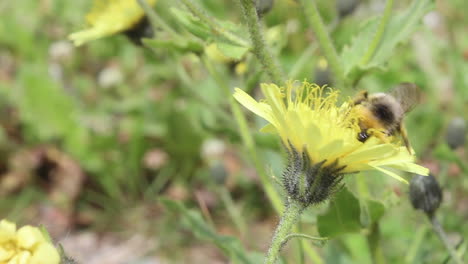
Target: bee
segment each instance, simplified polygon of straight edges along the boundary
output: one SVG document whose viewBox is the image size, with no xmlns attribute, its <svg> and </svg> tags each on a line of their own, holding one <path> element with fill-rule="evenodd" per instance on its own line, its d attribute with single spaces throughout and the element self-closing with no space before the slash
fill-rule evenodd
<svg viewBox="0 0 468 264">
<path fill-rule="evenodd" d="M 406 130 L 404 126 L 403 121 L 405 114 L 412 110 L 416 104 L 420 103 L 421 97 L 421 93 L 419 87 L 412 83 L 401 83 L 388 93 L 380 93 L 370 94 L 366 91 L 360 92 L 353 100 L 354 109 L 358 110 L 360 132 L 358 133 L 357 138 L 360 142 L 365 142 L 369 137 L 374 136 L 385 142 L 389 141 L 388 137 L 399 134 L 409 152 L 411 152 Z"/>
</svg>

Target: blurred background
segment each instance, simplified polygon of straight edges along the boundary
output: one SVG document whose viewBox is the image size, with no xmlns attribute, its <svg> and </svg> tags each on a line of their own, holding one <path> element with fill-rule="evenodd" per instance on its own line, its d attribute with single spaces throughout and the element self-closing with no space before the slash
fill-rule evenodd
<svg viewBox="0 0 468 264">
<path fill-rule="evenodd" d="M 76 47 L 67 39 L 68 35 L 85 27 L 85 15 L 91 7 L 91 1 L 16 0 L 0 2 L 0 216 L 24 224 L 43 224 L 71 257 L 82 263 L 227 263 L 234 247 L 261 260 L 279 217 L 264 191 L 264 184 L 259 176 L 258 165 L 269 175 L 281 175 L 284 157 L 277 137 L 257 132 L 264 122 L 248 116 L 254 148 L 244 143 L 232 111 L 230 95 L 234 87 L 242 87 L 252 94 L 257 94 L 259 83 L 269 80 L 251 53 L 233 59 L 220 54 L 204 39 L 201 47 L 175 47 L 173 42 L 138 45 L 122 33 Z M 405 118 L 410 140 L 422 164 L 429 168 L 442 187 L 444 199 L 437 215 L 448 234 L 449 240 L 462 251 L 468 248 L 462 238 L 468 236 L 468 171 L 466 147 L 468 108 L 468 3 L 463 0 L 436 1 L 434 9 L 422 17 L 422 21 L 392 52 L 384 66 L 373 69 L 355 83 L 355 88 L 341 91 L 345 97 L 364 89 L 372 92 L 387 91 L 400 82 L 408 81 L 418 84 L 424 92 L 424 101 Z M 414 210 L 408 201 L 408 186 L 387 177 L 375 173 L 365 176 L 371 198 L 383 207 L 379 220 L 381 243 L 387 263 L 442 263 L 447 257 L 447 252 L 422 213 Z M 300 7 L 292 0 L 275 0 L 262 16 L 267 40 L 289 78 L 334 86 L 333 79 Z M 383 12 L 385 1 L 369 0 L 318 0 L 320 11 L 339 51 L 349 45 L 368 19 Z M 363 229 L 346 231 L 322 247 L 311 247 L 325 263 L 372 263 Z M 240 26 L 242 18 L 239 6 L 231 1 L 204 0 L 195 2 L 220 21 L 230 21 Z M 178 1 L 158 0 L 154 10 L 187 40 L 195 38 L 184 27 L 176 10 L 187 10 Z M 317 236 L 317 216 L 326 212 L 328 205 L 324 204 L 307 211 L 302 220 L 303 232 Z M 292 242 L 284 249 L 290 263 L 298 263 L 297 244 Z M 345 178 L 349 189 L 357 193 L 356 174 Z M 410 1 L 398 1 L 393 5 L 396 13 L 408 7 Z M 156 31 L 153 39 L 166 38 L 165 32 Z M 279 197 L 284 196 L 276 185 L 272 185 Z M 306 263 L 320 263 L 306 258 Z"/>
</svg>

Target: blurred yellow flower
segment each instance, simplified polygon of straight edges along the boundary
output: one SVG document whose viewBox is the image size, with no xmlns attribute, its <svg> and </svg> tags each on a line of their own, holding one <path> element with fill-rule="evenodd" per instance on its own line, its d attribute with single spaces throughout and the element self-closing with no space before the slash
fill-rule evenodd
<svg viewBox="0 0 468 264">
<path fill-rule="evenodd" d="M 129 29 L 138 23 L 145 15 L 143 10 L 138 4 L 137 0 L 94 0 L 92 10 L 86 15 L 86 19 L 90 27 L 84 30 L 70 34 L 69 39 L 73 41 L 76 46 L 82 45 L 83 43 L 100 38 L 118 33 Z M 153 7 L 157 0 L 146 0 Z"/>
<path fill-rule="evenodd" d="M 415 157 L 408 153 L 407 149 L 394 139 L 385 142 L 373 136 L 363 143 L 357 139 L 357 135 L 360 131 L 357 120 L 358 120 L 357 112 L 346 102 L 337 107 L 339 92 L 331 88 L 323 87 L 308 83 L 288 82 L 285 88 L 272 84 L 262 84 L 261 89 L 266 98 L 259 102 L 237 87 L 234 94 L 236 100 L 251 111 L 269 122 L 261 131 L 278 134 L 290 153 L 298 152 L 302 155 L 306 154 L 313 165 L 324 161 L 323 166 L 332 165 L 336 168 L 341 168 L 341 174 L 370 170 L 377 170 L 404 182 L 408 182 L 393 171 L 395 170 L 411 172 L 423 175 L 428 175 L 428 169 L 414 163 Z"/>
<path fill-rule="evenodd" d="M 16 228 L 16 224 L 3 219 L 0 223 L 0 264 L 60 264 L 60 257 L 58 252 L 52 244 L 48 242 L 41 232 L 37 227 L 28 226 L 24 226 L 18 230 Z"/>
</svg>

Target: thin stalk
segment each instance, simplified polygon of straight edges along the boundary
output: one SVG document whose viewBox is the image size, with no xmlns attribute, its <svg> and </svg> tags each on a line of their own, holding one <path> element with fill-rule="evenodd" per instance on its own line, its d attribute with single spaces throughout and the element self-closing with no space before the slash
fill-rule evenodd
<svg viewBox="0 0 468 264">
<path fill-rule="evenodd" d="M 380 233 L 379 226 L 378 222 L 372 223 L 372 221 L 367 203 L 365 202 L 360 202 L 361 209 L 363 214 L 362 215 L 361 220 L 366 227 L 369 226 L 370 228 L 370 232 L 367 236 L 367 240 L 369 247 L 370 252 L 373 262 L 377 264 L 381 264 L 385 263 L 385 259 L 383 253 L 380 241 Z M 368 199 L 370 196 L 370 194 L 367 183 L 363 174 L 359 174 L 356 178 L 357 184 L 357 189 L 360 196 L 364 199 Z"/>
<path fill-rule="evenodd" d="M 173 37 L 174 37 L 178 36 L 177 32 L 176 32 L 160 17 L 146 1 L 147 0 L 137 0 L 139 5 L 144 11 L 146 15 L 149 19 L 151 25 L 153 29 L 154 30 L 159 27 L 168 33 Z"/>
<path fill-rule="evenodd" d="M 362 173 L 361 173 L 355 176 L 355 178 L 357 183 L 357 189 L 359 196 L 363 198 L 363 199 L 367 199 L 371 196 L 370 195 L 365 177 Z M 368 206 L 366 202 L 361 202 L 360 204 L 360 208 L 362 212 L 361 217 L 361 221 L 365 227 L 368 227 L 371 223 L 371 219 L 369 210 Z"/>
<path fill-rule="evenodd" d="M 230 217 L 235 225 L 239 231 L 241 235 L 243 238 L 246 232 L 246 226 L 247 226 L 241 213 L 239 209 L 236 207 L 230 192 L 225 186 L 218 186 L 219 189 L 218 192 L 225 206 Z"/>
<path fill-rule="evenodd" d="M 259 60 L 265 71 L 273 82 L 280 85 L 285 81 L 285 77 L 279 66 L 279 64 L 276 60 L 272 55 L 264 40 L 263 34 L 262 27 L 259 21 L 256 9 L 253 0 L 239 0 L 243 13 L 245 21 L 247 24 L 249 32 L 253 47 L 253 52 L 257 59 Z"/>
<path fill-rule="evenodd" d="M 311 43 L 304 51 L 300 56 L 299 58 L 291 68 L 288 75 L 292 80 L 296 80 L 298 76 L 306 65 L 309 64 L 312 59 L 312 58 L 317 47 L 316 43 Z"/>
<path fill-rule="evenodd" d="M 342 89 L 346 88 L 346 84 L 344 71 L 340 59 L 328 33 L 321 17 L 319 13 L 314 0 L 301 0 L 308 21 L 314 32 L 319 43 L 321 49 L 328 62 L 333 73 L 338 87 Z"/>
<path fill-rule="evenodd" d="M 238 125 L 240 134 L 245 147 L 250 155 L 266 193 L 274 208 L 277 212 L 281 212 L 283 210 L 282 201 L 269 178 L 263 165 L 263 162 L 257 153 L 253 138 L 250 132 L 247 121 L 238 104 L 235 102 L 230 89 L 224 78 L 219 73 L 207 58 L 202 58 L 208 70 L 215 81 L 224 91 L 229 102 L 231 110 Z"/>
<path fill-rule="evenodd" d="M 362 65 L 366 65 L 372 58 L 379 45 L 381 41 L 386 28 L 389 21 L 393 5 L 394 0 L 387 0 L 382 19 L 379 25 L 376 33 L 366 53 L 362 59 L 361 62 Z"/>
<path fill-rule="evenodd" d="M 220 25 L 204 11 L 191 0 L 180 0 L 187 8 L 193 15 L 200 19 L 200 21 L 208 25 L 212 29 L 214 33 L 223 37 L 227 40 L 231 42 L 240 46 L 247 47 L 249 46 L 249 43 L 245 40 L 234 34 Z"/>
<path fill-rule="evenodd" d="M 414 236 L 414 238 L 410 244 L 410 246 L 405 257 L 405 263 L 415 263 L 415 259 L 420 248 L 423 242 L 425 237 L 428 230 L 428 226 L 421 226 L 418 230 Z"/>
<path fill-rule="evenodd" d="M 219 105 L 213 103 L 209 101 L 202 96 L 200 94 L 196 89 L 193 84 L 193 82 L 190 77 L 187 73 L 184 67 L 176 67 L 176 71 L 180 80 L 184 83 L 183 87 L 189 95 L 202 104 L 206 106 L 210 109 L 217 110 L 212 112 L 216 116 L 226 124 L 228 125 L 232 123 L 232 119 L 230 115 Z"/>
<path fill-rule="evenodd" d="M 434 232 L 437 234 L 449 253 L 454 262 L 458 264 L 462 264 L 463 263 L 457 253 L 454 249 L 450 244 L 447 236 L 441 225 L 435 216 L 428 216 L 430 219 Z"/>
<path fill-rule="evenodd" d="M 371 227 L 370 234 L 367 235 L 367 240 L 368 244 L 371 254 L 372 259 L 372 263 L 379 264 L 386 264 L 385 259 L 383 254 L 382 249 L 380 246 L 380 234 L 379 225 L 378 223 L 374 223 Z"/>
<path fill-rule="evenodd" d="M 310 240 L 314 243 L 317 243 L 318 245 L 322 245 L 323 242 L 328 241 L 328 237 L 318 237 L 310 236 L 305 234 L 297 233 L 294 233 L 287 235 L 284 240 L 286 241 L 285 242 L 293 238 L 301 238 Z"/>
<path fill-rule="evenodd" d="M 292 200 L 287 206 L 282 216 L 273 236 L 272 241 L 264 262 L 266 264 L 274 264 L 284 243 L 286 238 L 287 238 L 289 233 L 293 226 L 300 218 L 301 213 L 305 208 L 304 206 Z"/>
</svg>

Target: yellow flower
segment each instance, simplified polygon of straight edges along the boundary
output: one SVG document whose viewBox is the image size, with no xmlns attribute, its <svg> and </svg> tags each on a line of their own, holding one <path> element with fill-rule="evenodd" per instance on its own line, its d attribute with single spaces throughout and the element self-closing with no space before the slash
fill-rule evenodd
<svg viewBox="0 0 468 264">
<path fill-rule="evenodd" d="M 138 23 L 145 15 L 143 10 L 138 4 L 137 0 L 94 0 L 92 10 L 86 15 L 86 19 L 90 27 L 84 30 L 70 34 L 69 39 L 73 41 L 76 46 L 82 45 L 83 43 L 100 38 L 118 33 L 129 29 Z M 152 6 L 156 3 L 156 0 L 145 0 Z"/>
<path fill-rule="evenodd" d="M 405 171 L 425 175 L 429 174 L 427 169 L 414 163 L 415 157 L 408 153 L 407 149 L 394 139 L 389 138 L 389 142 L 385 142 L 373 136 L 363 143 L 357 139 L 357 135 L 360 131 L 357 120 L 358 120 L 357 112 L 346 102 L 337 107 L 339 91 L 307 83 L 287 82 L 285 88 L 272 84 L 262 84 L 261 89 L 266 98 L 262 101 L 258 102 L 246 93 L 240 89 L 236 88 L 234 95 L 237 101 L 254 113 L 270 122 L 261 131 L 275 133 L 280 136 L 284 145 L 288 148 L 288 152 L 294 154 L 298 151 L 301 157 L 305 155 L 310 159 L 309 163 L 324 167 L 331 166 L 339 169 L 340 174 L 352 173 L 369 170 L 377 170 L 404 182 L 408 183 L 394 171 Z M 298 166 L 293 164 L 291 169 Z"/>
<path fill-rule="evenodd" d="M 6 220 L 2 220 L 0 223 L 0 264 L 60 264 L 60 257 L 58 252 L 52 244 L 48 242 L 41 232 L 37 227 L 28 226 L 24 226 L 18 230 L 16 230 L 16 225 Z"/>
</svg>

